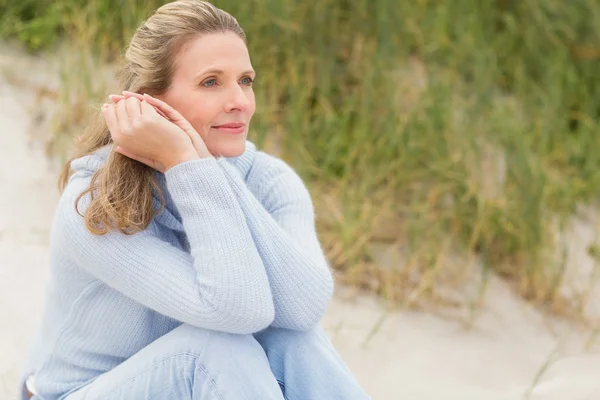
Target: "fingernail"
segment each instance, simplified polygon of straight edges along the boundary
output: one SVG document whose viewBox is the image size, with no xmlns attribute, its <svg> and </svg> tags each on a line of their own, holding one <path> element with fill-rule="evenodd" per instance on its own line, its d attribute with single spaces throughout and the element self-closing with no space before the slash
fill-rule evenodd
<svg viewBox="0 0 600 400">
<path fill-rule="evenodd" d="M 104 109 L 108 108 L 109 104 L 105 103 L 104 103 L 101 108 Z"/>
</svg>

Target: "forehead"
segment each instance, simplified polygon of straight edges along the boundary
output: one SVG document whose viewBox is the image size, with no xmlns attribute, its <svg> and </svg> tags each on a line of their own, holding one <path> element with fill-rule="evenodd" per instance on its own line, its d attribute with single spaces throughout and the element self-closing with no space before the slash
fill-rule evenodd
<svg viewBox="0 0 600 400">
<path fill-rule="evenodd" d="M 246 45 L 242 39 L 233 32 L 226 32 L 198 36 L 192 39 L 182 47 L 177 57 L 175 74 L 193 77 L 203 70 L 212 69 L 219 69 L 225 72 L 235 72 L 239 70 L 244 70 L 252 69 L 250 58 Z"/>
</svg>

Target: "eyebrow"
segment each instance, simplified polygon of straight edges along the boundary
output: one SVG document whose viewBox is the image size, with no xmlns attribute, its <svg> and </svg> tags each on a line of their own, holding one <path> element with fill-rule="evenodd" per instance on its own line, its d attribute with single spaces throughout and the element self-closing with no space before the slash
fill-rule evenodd
<svg viewBox="0 0 600 400">
<path fill-rule="evenodd" d="M 222 70 L 218 69 L 207 69 L 209 70 L 202 71 L 198 73 L 195 75 L 195 79 L 196 79 L 203 75 L 210 73 L 218 75 L 222 75 L 226 73 Z M 256 75 L 255 71 L 251 69 L 251 70 L 244 71 L 241 75 L 245 75 L 252 74 Z"/>
</svg>

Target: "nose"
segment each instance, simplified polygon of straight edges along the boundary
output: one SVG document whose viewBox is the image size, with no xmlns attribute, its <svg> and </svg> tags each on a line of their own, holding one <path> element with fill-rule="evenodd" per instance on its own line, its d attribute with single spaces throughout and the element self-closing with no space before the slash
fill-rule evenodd
<svg viewBox="0 0 600 400">
<path fill-rule="evenodd" d="M 241 86 L 236 84 L 231 89 L 228 94 L 228 99 L 226 105 L 226 112 L 237 111 L 246 111 L 250 104 L 250 100 L 247 93 L 245 91 Z"/>
</svg>

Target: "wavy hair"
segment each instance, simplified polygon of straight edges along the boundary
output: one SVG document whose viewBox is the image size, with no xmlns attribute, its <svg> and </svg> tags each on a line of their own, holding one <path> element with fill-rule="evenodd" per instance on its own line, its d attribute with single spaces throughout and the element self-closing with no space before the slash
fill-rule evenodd
<svg viewBox="0 0 600 400">
<path fill-rule="evenodd" d="M 164 94 L 170 86 L 177 61 L 177 55 L 190 40 L 201 35 L 225 32 L 234 32 L 246 43 L 245 34 L 235 18 L 207 2 L 196 0 L 179 0 L 162 6 L 137 28 L 127 48 L 120 73 L 120 91 L 125 90 L 138 93 L 146 93 L 155 96 Z M 78 204 L 82 197 L 89 193 L 92 199 L 84 215 L 86 227 L 93 233 L 99 235 L 106 234 L 112 229 L 117 229 L 126 234 L 131 234 L 146 229 L 154 216 L 153 203 L 153 189 L 157 192 L 160 199 L 160 213 L 165 205 L 164 194 L 154 176 L 152 168 L 111 150 L 105 165 L 94 174 L 88 188 L 79 195 L 74 206 L 79 213 Z M 95 110 L 91 122 L 81 136 L 76 139 L 73 157 L 65 163 L 59 178 L 59 187 L 62 193 L 72 173 L 71 164 L 73 160 L 87 155 L 112 142 L 108 128 L 100 110 Z"/>
</svg>

